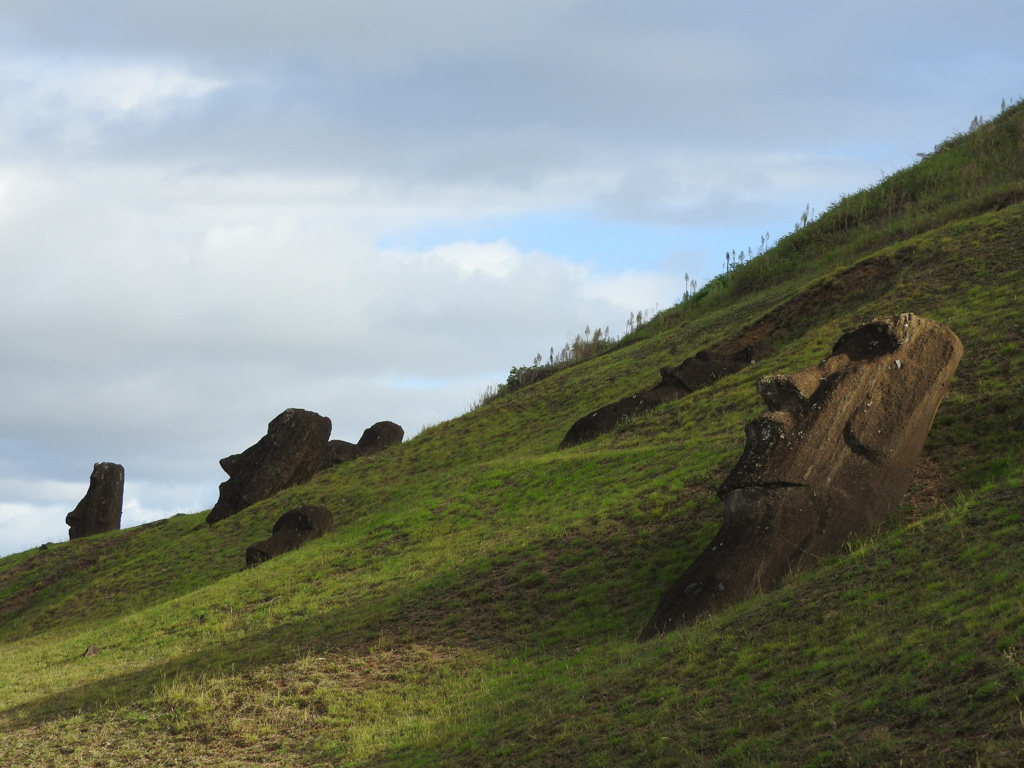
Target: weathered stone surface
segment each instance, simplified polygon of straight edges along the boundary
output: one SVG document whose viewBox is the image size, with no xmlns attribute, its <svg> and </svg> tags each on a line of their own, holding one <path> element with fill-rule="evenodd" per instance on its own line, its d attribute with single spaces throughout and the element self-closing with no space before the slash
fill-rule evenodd
<svg viewBox="0 0 1024 768">
<path fill-rule="evenodd" d="M 706 349 L 675 367 L 665 367 L 660 370 L 661 381 L 654 387 L 598 409 L 575 422 L 564 437 L 559 447 L 563 449 L 589 441 L 614 429 L 622 420 L 645 412 L 663 403 L 682 398 L 724 376 L 737 371 L 763 357 L 764 349 L 758 346 L 750 346 L 730 353 L 718 353 Z"/>
<path fill-rule="evenodd" d="M 402 427 L 390 421 L 380 421 L 365 430 L 357 445 L 362 455 L 370 455 L 402 442 L 404 435 L 404 431 Z"/>
<path fill-rule="evenodd" d="M 124 468 L 116 463 L 103 462 L 95 464 L 91 475 L 89 488 L 86 494 L 73 511 L 66 516 L 66 522 L 69 527 L 69 539 L 75 539 L 99 533 L 120 529 L 123 502 Z"/>
<path fill-rule="evenodd" d="M 206 519 L 211 524 L 235 514 L 283 489 L 308 481 L 321 466 L 331 431 L 330 419 L 309 411 L 298 409 L 288 409 L 271 421 L 266 435 L 242 453 L 224 458 L 219 462 L 230 478 L 220 485 L 220 498 Z"/>
<path fill-rule="evenodd" d="M 308 541 L 317 538 L 335 529 L 335 523 L 332 513 L 327 507 L 316 505 L 304 505 L 291 510 L 283 515 L 275 524 L 272 530 L 272 536 L 268 539 L 249 546 L 246 551 L 246 566 L 253 566 L 301 546 Z"/>
<path fill-rule="evenodd" d="M 937 409 L 948 388 L 963 351 L 960 340 L 944 325 L 909 314 L 873 321 L 842 335 L 823 364 L 795 374 L 764 377 L 756 385 L 770 411 L 746 425 L 746 447 L 739 461 L 718 491 L 725 504 L 724 522 L 712 543 L 662 596 L 654 616 L 640 634 L 641 639 L 685 625 L 705 615 L 775 586 L 785 575 L 815 562 L 820 556 L 838 552 L 851 536 L 865 536 L 897 508 L 907 489 Z"/>
<path fill-rule="evenodd" d="M 360 452 L 358 446 L 350 442 L 339 440 L 331 440 L 328 443 L 321 465 L 320 469 L 327 469 L 342 463 L 350 461 L 360 456 Z"/>
<path fill-rule="evenodd" d="M 402 427 L 390 421 L 381 421 L 364 430 L 358 444 L 354 444 L 338 440 L 330 441 L 327 451 L 322 462 L 321 469 L 327 469 L 339 464 L 364 456 L 371 455 L 394 445 L 400 444 L 404 437 L 404 431 Z"/>
</svg>

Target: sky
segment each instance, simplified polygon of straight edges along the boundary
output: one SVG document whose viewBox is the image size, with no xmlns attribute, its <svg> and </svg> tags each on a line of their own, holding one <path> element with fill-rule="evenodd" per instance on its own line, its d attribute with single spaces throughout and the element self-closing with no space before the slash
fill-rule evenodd
<svg viewBox="0 0 1024 768">
<path fill-rule="evenodd" d="M 365 428 L 382 419 L 400 423 L 407 436 L 467 411 L 487 387 L 590 326 L 622 333 L 632 312 L 669 307 L 683 297 L 686 276 L 702 283 L 722 271 L 725 254 L 789 233 L 808 204 L 815 212 L 907 165 L 941 141 L 1024 96 L 1024 4 L 1015 1 L 689 2 L 682 0 L 290 0 L 178 0 L 167 4 L 128 0 L 0 0 L 0 556 L 68 538 L 65 516 L 84 497 L 94 462 L 113 461 L 126 467 L 123 527 L 213 506 L 225 475 L 217 462 L 257 442 L 274 416 L 293 406 L 331 417 L 334 438 L 356 442 Z"/>
</svg>

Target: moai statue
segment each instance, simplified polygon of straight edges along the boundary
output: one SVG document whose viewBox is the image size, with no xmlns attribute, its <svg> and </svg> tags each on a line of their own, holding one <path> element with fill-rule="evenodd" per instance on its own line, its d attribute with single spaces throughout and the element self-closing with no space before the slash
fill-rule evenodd
<svg viewBox="0 0 1024 768">
<path fill-rule="evenodd" d="M 401 443 L 404 437 L 404 429 L 394 422 L 383 421 L 376 423 L 364 431 L 357 445 L 361 455 L 371 455 L 390 447 Z"/>
<path fill-rule="evenodd" d="M 120 529 L 123 501 L 124 469 L 120 464 L 103 462 L 95 464 L 91 475 L 89 488 L 86 494 L 73 511 L 66 516 L 66 522 L 69 527 L 69 539 L 75 539 L 99 533 Z"/>
<path fill-rule="evenodd" d="M 327 448 L 320 469 L 329 469 L 335 466 L 361 457 L 375 454 L 392 446 L 400 444 L 404 437 L 404 431 L 402 427 L 389 420 L 376 423 L 365 430 L 357 444 L 339 440 L 332 440 L 328 442 Z"/>
<path fill-rule="evenodd" d="M 266 435 L 242 453 L 224 458 L 219 463 L 230 478 L 222 483 L 218 500 L 206 519 L 210 525 L 237 513 L 243 509 L 284 489 L 308 481 L 320 467 L 326 450 L 331 431 L 331 419 L 303 409 L 288 409 L 270 421 Z"/>
<path fill-rule="evenodd" d="M 765 376 L 755 385 L 770 411 L 747 424 L 745 451 L 717 493 L 725 504 L 724 521 L 713 542 L 662 596 L 654 615 L 639 635 L 642 640 L 684 625 L 756 593 L 770 590 L 785 576 L 816 561 L 820 556 L 835 553 L 852 537 L 867 535 L 898 508 L 909 484 L 938 407 L 946 393 L 964 349 L 956 335 L 942 324 L 909 314 L 869 322 L 842 335 L 827 358 L 819 365 L 792 375 Z"/>
<path fill-rule="evenodd" d="M 304 505 L 286 512 L 273 526 L 271 538 L 249 546 L 246 551 L 246 566 L 253 566 L 300 547 L 308 541 L 322 536 L 334 530 L 335 526 L 333 515 L 328 508 L 320 505 Z"/>
<path fill-rule="evenodd" d="M 736 351 L 725 353 L 704 349 L 675 367 L 664 367 L 660 369 L 661 381 L 653 387 L 597 409 L 576 421 L 570 428 L 558 448 L 564 449 L 592 440 L 603 434 L 610 432 L 623 420 L 646 412 L 664 403 L 680 399 L 724 376 L 737 372 L 765 356 L 771 350 L 767 344 L 756 344 Z"/>
</svg>

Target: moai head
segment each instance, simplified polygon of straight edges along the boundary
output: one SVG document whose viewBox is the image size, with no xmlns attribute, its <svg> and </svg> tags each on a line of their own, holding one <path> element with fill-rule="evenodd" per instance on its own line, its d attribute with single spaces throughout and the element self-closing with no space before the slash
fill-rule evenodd
<svg viewBox="0 0 1024 768">
<path fill-rule="evenodd" d="M 319 505 L 304 505 L 286 512 L 273 526 L 271 538 L 249 546 L 246 551 L 246 566 L 254 566 L 281 554 L 294 550 L 310 540 L 320 537 L 336 529 L 333 515 L 327 507 Z"/>
<path fill-rule="evenodd" d="M 783 577 L 824 555 L 837 552 L 852 535 L 866 535 L 897 508 L 911 481 L 916 464 L 935 415 L 963 352 L 960 341 L 946 326 L 909 314 L 873 321 L 844 334 L 835 345 L 830 356 L 819 365 L 791 375 L 771 375 L 758 381 L 756 387 L 770 410 L 747 424 L 745 451 L 718 491 L 725 504 L 724 521 L 714 541 L 662 598 L 660 607 L 640 637 L 650 637 L 772 587 Z"/>
<path fill-rule="evenodd" d="M 230 478 L 222 483 L 218 500 L 206 519 L 210 525 L 230 516 L 286 488 L 307 482 L 321 466 L 326 451 L 331 430 L 331 419 L 303 409 L 286 409 L 268 424 L 267 434 L 240 454 L 224 458 L 219 462 Z"/>
</svg>

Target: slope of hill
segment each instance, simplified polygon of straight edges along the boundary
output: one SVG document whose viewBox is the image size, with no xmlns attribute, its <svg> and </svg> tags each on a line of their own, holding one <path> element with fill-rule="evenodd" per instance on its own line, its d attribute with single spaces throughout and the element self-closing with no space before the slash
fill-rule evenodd
<svg viewBox="0 0 1024 768">
<path fill-rule="evenodd" d="M 394 449 L 338 467 L 212 527 L 198 513 L 0 559 L 0 764 L 24 766 L 480 766 L 1019 765 L 1024 749 L 1024 438 L 1024 106 L 1017 105 L 971 133 L 948 140 L 921 162 L 842 200 L 819 218 L 660 316 L 609 352 L 428 430 Z M 661 594 L 714 535 L 723 514 L 714 490 L 743 450 L 743 424 L 763 410 L 752 383 L 761 375 L 799 370 L 821 360 L 844 328 L 904 311 L 947 323 L 962 339 L 965 354 L 899 515 L 877 533 L 764 594 L 693 626 L 641 644 L 633 641 Z M 564 431 L 582 414 L 656 383 L 659 370 L 716 343 L 770 338 L 775 354 L 690 396 L 633 419 L 593 442 L 558 452 Z M 251 570 L 244 569 L 244 546 L 265 537 L 275 518 L 297 503 L 326 503 L 337 516 L 337 532 Z"/>
</svg>

